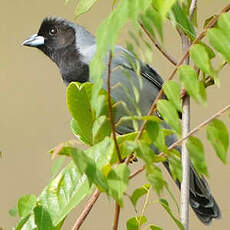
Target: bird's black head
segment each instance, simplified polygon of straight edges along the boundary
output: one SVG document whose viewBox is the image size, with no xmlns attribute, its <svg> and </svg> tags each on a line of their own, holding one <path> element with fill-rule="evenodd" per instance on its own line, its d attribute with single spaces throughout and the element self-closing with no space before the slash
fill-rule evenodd
<svg viewBox="0 0 230 230">
<path fill-rule="evenodd" d="M 53 55 L 55 55 L 55 52 L 60 51 L 67 48 L 67 47 L 71 45 L 75 47 L 75 31 L 73 27 L 70 22 L 61 18 L 50 18 L 50 17 L 44 19 L 37 34 L 33 35 L 23 42 L 23 45 L 32 47 L 36 47 L 41 50 L 47 55 L 51 58 L 53 59 Z"/>
<path fill-rule="evenodd" d="M 58 18 L 48 17 L 43 20 L 38 32 L 38 33 L 30 37 L 22 43 L 22 45 L 31 47 L 35 47 L 39 49 L 47 55 L 51 59 L 57 64 L 64 80 L 67 84 L 72 81 L 76 81 L 83 82 L 88 80 L 88 65 L 82 62 L 81 57 L 80 51 L 80 47 L 77 47 L 76 40 L 78 39 L 80 46 L 83 42 L 88 41 L 86 37 L 91 38 L 87 31 L 85 31 L 82 27 L 67 20 L 62 18 Z M 91 40 L 89 38 L 89 45 Z"/>
</svg>

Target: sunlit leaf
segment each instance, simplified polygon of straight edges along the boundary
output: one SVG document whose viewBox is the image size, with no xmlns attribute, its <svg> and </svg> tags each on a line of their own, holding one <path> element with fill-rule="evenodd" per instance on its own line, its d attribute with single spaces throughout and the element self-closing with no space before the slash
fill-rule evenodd
<svg viewBox="0 0 230 230">
<path fill-rule="evenodd" d="M 36 199 L 37 199 L 35 195 L 25 195 L 19 199 L 18 202 L 18 215 L 21 217 L 25 217 L 32 211 L 36 204 Z"/>
<path fill-rule="evenodd" d="M 132 202 L 132 203 L 136 208 L 137 201 L 143 196 L 148 193 L 149 189 L 150 189 L 150 185 L 148 184 L 146 184 L 142 186 L 136 189 L 135 189 L 130 198 Z"/>
<path fill-rule="evenodd" d="M 77 4 L 77 6 L 75 10 L 75 17 L 79 17 L 78 16 L 85 13 L 86 12 L 95 4 L 96 0 L 79 0 Z"/>
<path fill-rule="evenodd" d="M 127 230 L 137 230 L 141 229 L 138 227 L 146 223 L 147 222 L 147 218 L 144 216 L 139 216 L 137 217 L 133 217 L 128 220 L 126 224 Z"/>
</svg>

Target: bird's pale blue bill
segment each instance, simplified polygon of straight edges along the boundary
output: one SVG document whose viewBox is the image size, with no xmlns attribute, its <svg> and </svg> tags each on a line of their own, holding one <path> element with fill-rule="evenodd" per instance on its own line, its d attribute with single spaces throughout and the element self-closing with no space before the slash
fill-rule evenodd
<svg viewBox="0 0 230 230">
<path fill-rule="evenodd" d="M 35 34 L 31 36 L 22 43 L 23 46 L 38 47 L 36 46 L 44 45 L 44 42 L 45 40 L 43 36 L 40 36 L 36 34 Z"/>
</svg>

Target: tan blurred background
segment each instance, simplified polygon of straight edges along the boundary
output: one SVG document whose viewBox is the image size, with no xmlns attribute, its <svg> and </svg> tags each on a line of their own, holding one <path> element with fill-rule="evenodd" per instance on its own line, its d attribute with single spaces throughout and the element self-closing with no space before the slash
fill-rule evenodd
<svg viewBox="0 0 230 230">
<path fill-rule="evenodd" d="M 4 230 L 12 228 L 18 220 L 8 215 L 8 210 L 16 206 L 18 198 L 23 195 L 32 193 L 38 195 L 42 189 L 48 182 L 51 176 L 51 167 L 52 163 L 48 150 L 59 143 L 73 138 L 70 129 L 70 117 L 65 102 L 65 89 L 57 68 L 49 59 L 35 49 L 26 48 L 19 46 L 23 40 L 37 31 L 41 21 L 46 16 L 61 16 L 73 20 L 75 1 L 65 6 L 64 0 L 19 0 L 15 1 L 1 1 L 0 20 L 0 108 L 0 149 L 3 153 L 3 157 L 0 161 L 0 225 Z M 224 166 L 217 158 L 208 144 L 204 141 L 210 176 L 209 180 L 210 186 L 222 210 L 222 219 L 215 221 L 209 226 L 202 225 L 191 210 L 190 215 L 190 223 L 191 229 L 229 229 L 230 213 L 230 203 L 229 199 L 230 187 L 229 179 L 230 175 L 229 165 Z M 221 74 L 221 90 L 213 87 L 208 90 L 209 107 L 200 107 L 194 104 L 192 106 L 192 128 L 229 103 L 229 87 L 230 83 L 229 74 L 230 70 L 228 66 Z M 104 195 L 98 201 L 81 230 L 98 229 L 106 230 L 111 229 L 113 217 L 113 202 Z M 111 0 L 100 0 L 88 14 L 80 17 L 77 21 L 93 33 L 98 25 L 111 11 Z M 149 223 L 157 224 L 164 229 L 178 229 L 162 208 L 156 204 L 148 206 L 147 213 Z M 199 0 L 199 21 L 219 11 L 229 1 L 223 0 Z M 179 58 L 181 54 L 179 43 L 179 38 L 169 26 L 165 32 L 165 46 L 175 57 Z M 159 53 L 153 46 L 154 57 L 152 64 L 165 79 L 173 68 Z M 120 229 L 125 229 L 125 220 L 136 215 L 127 198 L 125 198 L 125 208 L 121 210 Z M 63 229 L 70 230 L 84 203 L 75 209 L 67 219 Z M 142 174 L 130 183 L 131 187 L 128 193 L 132 192 L 132 187 L 146 183 Z M 179 193 L 175 185 L 168 179 L 170 186 L 179 200 Z M 205 141 L 205 132 L 201 131 L 199 135 Z M 229 126 L 229 120 L 225 119 L 227 125 Z M 125 37 L 121 37 L 121 44 Z M 156 199 L 154 194 L 151 199 Z M 138 167 L 137 164 L 131 167 Z"/>
</svg>

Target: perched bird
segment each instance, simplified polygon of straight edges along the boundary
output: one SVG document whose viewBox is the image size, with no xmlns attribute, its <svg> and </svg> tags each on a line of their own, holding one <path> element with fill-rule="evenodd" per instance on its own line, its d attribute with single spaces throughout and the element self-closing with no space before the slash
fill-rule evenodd
<svg viewBox="0 0 230 230">
<path fill-rule="evenodd" d="M 22 43 L 25 46 L 36 47 L 48 56 L 59 68 L 63 80 L 67 85 L 72 82 L 85 82 L 90 81 L 89 72 L 89 64 L 95 53 L 96 49 L 96 42 L 95 37 L 84 28 L 65 19 L 61 18 L 48 17 L 44 19 L 37 34 L 30 37 Z M 122 101 L 126 104 L 125 108 L 121 105 L 116 111 L 115 118 L 116 122 L 122 116 L 131 114 L 146 115 L 163 84 L 163 80 L 154 69 L 138 60 L 128 51 L 120 46 L 116 46 L 114 50 L 114 54 L 111 65 L 112 72 L 111 75 L 111 85 L 118 87 L 113 87 L 111 93 L 112 98 L 116 101 Z M 219 208 L 211 193 L 207 183 L 203 177 L 199 177 L 191 165 L 190 174 L 190 204 L 198 217 L 203 223 L 207 224 L 211 222 L 213 218 L 219 218 L 221 215 Z M 116 130 L 121 134 L 127 133 L 133 131 L 132 123 L 122 123 Z M 171 135 L 166 138 L 166 144 L 169 145 L 173 143 L 177 140 L 175 135 Z M 107 89 L 106 81 L 107 75 L 106 70 L 103 76 L 103 88 Z M 138 64 L 140 70 L 138 74 L 134 66 L 131 62 Z M 108 63 L 108 54 L 104 59 L 105 63 Z M 164 164 L 170 173 L 167 161 Z M 139 96 L 135 94 L 134 90 L 138 90 Z M 165 127 L 170 128 L 163 122 Z M 181 184 L 177 181 L 179 188 Z M 142 80 L 140 82 L 140 75 Z"/>
</svg>

